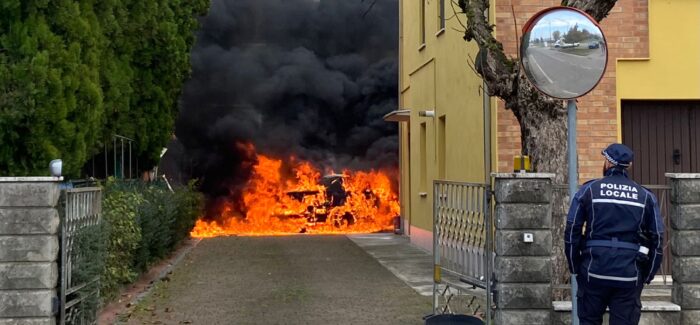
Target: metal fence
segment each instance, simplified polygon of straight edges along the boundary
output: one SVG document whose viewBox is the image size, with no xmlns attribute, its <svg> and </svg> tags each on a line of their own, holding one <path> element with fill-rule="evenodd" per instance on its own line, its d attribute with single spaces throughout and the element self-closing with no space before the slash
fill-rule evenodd
<svg viewBox="0 0 700 325">
<path fill-rule="evenodd" d="M 102 190 L 98 187 L 85 187 L 81 188 L 68 189 L 63 192 L 63 208 L 61 222 L 61 233 L 60 290 L 59 294 L 60 304 L 59 324 L 94 324 L 96 320 L 97 305 L 99 301 L 99 272 L 83 272 L 92 265 L 98 261 L 92 261 L 87 257 L 92 256 L 88 250 L 97 248 L 86 242 L 90 234 L 95 235 L 93 231 L 101 223 L 102 197 Z"/>
<path fill-rule="evenodd" d="M 670 208 L 671 204 L 670 199 L 670 192 L 671 188 L 670 185 L 642 185 L 654 193 L 658 201 L 660 212 L 663 218 L 665 231 L 664 235 L 663 254 L 663 261 L 660 269 L 657 274 L 662 276 L 663 285 L 670 286 L 669 282 L 671 273 L 672 257 L 669 244 L 672 231 L 670 221 Z"/>
<path fill-rule="evenodd" d="M 491 317 L 491 309 L 487 307 L 482 309 L 480 305 L 491 306 L 491 281 L 493 269 L 492 213 L 490 199 L 490 185 L 444 181 L 435 181 L 433 201 L 434 256 L 435 260 L 434 299 L 433 305 L 435 314 L 453 313 L 455 304 L 467 303 L 475 315 L 480 309 L 489 324 Z M 459 299 L 466 295 L 472 299 Z M 475 301 L 477 307 L 473 308 Z"/>
</svg>

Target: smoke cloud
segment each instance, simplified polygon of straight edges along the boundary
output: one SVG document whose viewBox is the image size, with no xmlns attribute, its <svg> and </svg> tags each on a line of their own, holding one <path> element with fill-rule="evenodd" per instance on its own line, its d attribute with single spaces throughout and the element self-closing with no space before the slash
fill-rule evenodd
<svg viewBox="0 0 700 325">
<path fill-rule="evenodd" d="M 201 20 L 201 26 L 192 55 L 192 77 L 185 85 L 175 132 L 184 149 L 184 157 L 192 162 L 191 176 L 202 179 L 201 187 L 214 206 L 218 199 L 237 199 L 255 161 L 243 144 L 251 142 L 259 153 L 280 157 L 296 156 L 313 162 L 322 168 L 339 171 L 343 169 L 397 169 L 397 139 L 396 124 L 382 121 L 382 116 L 397 107 L 397 70 L 398 0 L 213 0 L 208 15 Z"/>
</svg>

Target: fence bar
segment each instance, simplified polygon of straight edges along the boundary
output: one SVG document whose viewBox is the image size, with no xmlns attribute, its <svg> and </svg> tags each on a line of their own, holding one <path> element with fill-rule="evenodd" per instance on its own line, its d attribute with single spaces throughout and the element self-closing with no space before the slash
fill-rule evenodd
<svg viewBox="0 0 700 325">
<path fill-rule="evenodd" d="M 121 178 L 123 179 L 125 178 L 124 165 L 124 140 L 122 137 L 121 142 L 120 148 L 121 150 L 121 163 L 120 167 L 121 171 Z"/>
<path fill-rule="evenodd" d="M 65 280 L 67 278 L 66 273 L 67 258 L 66 253 L 68 245 L 67 244 L 67 235 L 68 231 L 67 229 L 66 216 L 61 221 L 61 265 L 60 263 L 61 270 L 60 275 L 62 280 L 60 286 L 60 305 L 61 303 L 59 322 L 60 325 L 64 325 L 65 323 L 66 310 L 62 307 L 66 305 L 66 300 L 67 284 Z M 70 212 L 70 202 L 66 202 L 66 210 L 65 215 L 67 216 L 71 215 Z M 68 195 L 64 193 L 64 198 L 68 201 L 67 197 Z"/>
<path fill-rule="evenodd" d="M 117 172 L 117 156 L 116 147 L 117 143 L 116 141 L 116 137 L 114 137 L 113 140 L 113 153 L 114 171 L 114 176 L 115 178 L 118 177 Z"/>
<path fill-rule="evenodd" d="M 105 170 L 105 179 L 109 177 L 108 172 L 108 157 L 107 146 L 106 144 L 104 148 L 104 152 Z"/>
<path fill-rule="evenodd" d="M 440 228 L 436 226 L 439 221 L 437 221 L 437 204 L 433 204 L 434 227 L 433 228 L 433 246 L 434 264 L 434 268 L 433 295 L 433 313 L 436 314 L 438 313 L 439 303 L 439 295 L 435 294 L 439 291 L 440 275 L 441 270 L 440 267 L 440 259 L 441 259 L 439 246 Z M 434 190 L 433 201 L 442 201 L 442 198 L 439 184 L 434 184 Z"/>
<path fill-rule="evenodd" d="M 132 143 L 133 142 L 129 141 L 129 179 L 132 179 Z"/>
</svg>

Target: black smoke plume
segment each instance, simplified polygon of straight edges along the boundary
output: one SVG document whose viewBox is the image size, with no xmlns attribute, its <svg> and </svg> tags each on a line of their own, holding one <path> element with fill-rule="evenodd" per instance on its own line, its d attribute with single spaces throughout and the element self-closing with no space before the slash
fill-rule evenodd
<svg viewBox="0 0 700 325">
<path fill-rule="evenodd" d="M 213 0 L 208 15 L 203 18 L 192 55 L 192 78 L 185 84 L 176 131 L 177 137 L 184 147 L 184 158 L 190 160 L 192 176 L 201 180 L 201 189 L 210 198 L 209 207 L 217 206 L 217 200 L 237 200 L 256 158 L 247 151 L 245 144 L 252 143 L 259 153 L 280 157 L 296 156 L 313 162 L 323 169 L 397 169 L 397 139 L 396 125 L 382 121 L 382 116 L 397 107 L 397 90 L 398 0 Z"/>
</svg>

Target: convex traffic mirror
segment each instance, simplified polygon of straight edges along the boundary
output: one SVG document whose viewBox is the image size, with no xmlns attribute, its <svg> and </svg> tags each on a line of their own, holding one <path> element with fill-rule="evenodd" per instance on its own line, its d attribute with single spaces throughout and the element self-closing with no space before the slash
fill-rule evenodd
<svg viewBox="0 0 700 325">
<path fill-rule="evenodd" d="M 601 28 L 589 15 L 576 9 L 565 7 L 555 7 L 541 11 L 530 19 L 524 27 L 520 52 L 520 60 L 526 76 L 535 87 L 549 96 L 562 99 L 573 99 L 584 95 L 593 89 L 602 78 L 607 64 L 607 44 Z"/>
</svg>

